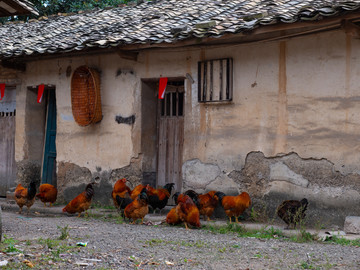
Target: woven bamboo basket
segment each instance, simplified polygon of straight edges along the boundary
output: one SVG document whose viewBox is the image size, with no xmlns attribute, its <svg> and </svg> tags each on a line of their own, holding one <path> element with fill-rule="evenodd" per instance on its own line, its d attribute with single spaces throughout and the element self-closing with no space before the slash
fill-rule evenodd
<svg viewBox="0 0 360 270">
<path fill-rule="evenodd" d="M 86 126 L 91 124 L 96 123 L 102 120 L 101 96 L 100 93 L 100 77 L 99 72 L 94 69 L 90 68 L 86 66 L 80 66 L 74 71 L 71 82 L 71 96 L 72 110 L 75 121 L 81 126 Z"/>
</svg>

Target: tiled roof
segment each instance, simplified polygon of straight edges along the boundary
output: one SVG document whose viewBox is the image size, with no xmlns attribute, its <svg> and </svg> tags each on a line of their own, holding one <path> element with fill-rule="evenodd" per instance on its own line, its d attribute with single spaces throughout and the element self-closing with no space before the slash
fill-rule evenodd
<svg viewBox="0 0 360 270">
<path fill-rule="evenodd" d="M 261 25 L 275 24 L 280 22 L 291 23 L 299 21 L 318 20 L 324 17 L 338 15 L 348 11 L 354 11 L 360 9 L 360 0 L 349 1 L 337 0 L 254 0 L 247 1 L 240 0 L 161 0 L 157 1 L 147 1 L 141 4 L 102 10 L 94 10 L 90 12 L 61 16 L 56 16 L 26 23 L 10 24 L 0 27 L 0 58 L 42 54 L 49 54 L 83 50 L 89 48 L 103 48 L 134 44 L 174 43 L 178 41 L 196 37 L 219 37 L 225 34 L 231 34 L 253 29 Z"/>
<path fill-rule="evenodd" d="M 38 15 L 38 13 L 34 6 L 30 1 L 26 0 L 8 0 L 4 1 L 0 1 L 0 17 L 6 17 L 10 16 L 17 15 L 31 14 Z"/>
</svg>

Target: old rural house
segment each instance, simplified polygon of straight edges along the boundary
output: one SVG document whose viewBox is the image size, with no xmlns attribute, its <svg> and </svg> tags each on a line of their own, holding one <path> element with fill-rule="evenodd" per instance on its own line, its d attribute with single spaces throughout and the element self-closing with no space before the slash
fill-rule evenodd
<svg viewBox="0 0 360 270">
<path fill-rule="evenodd" d="M 119 177 L 126 177 L 133 187 L 140 182 L 159 185 L 174 181 L 177 190 L 190 188 L 200 192 L 213 189 L 235 194 L 244 190 L 249 192 L 257 209 L 265 208 L 271 216 L 280 200 L 309 198 L 309 222 L 342 226 L 346 215 L 360 215 L 360 157 L 359 152 L 360 116 L 360 41 L 359 37 L 360 1 L 221 1 L 160 0 L 111 9 L 44 17 L 27 23 L 9 24 L 0 27 L 0 83 L 6 84 L 3 102 L 16 100 L 16 132 L 1 128 L 0 138 L 11 138 L 15 145 L 15 157 L 7 152 L 0 155 L 2 166 L 13 159 L 16 164 L 16 181 L 26 181 L 30 175 L 37 175 L 42 182 L 57 183 L 61 200 L 66 201 L 96 177 L 100 183 L 96 191 L 97 199 L 105 203 L 109 202 L 112 186 Z M 164 99 L 158 99 L 160 77 L 168 79 Z M 8 118 L 6 107 L 2 106 L 1 117 Z"/>
</svg>

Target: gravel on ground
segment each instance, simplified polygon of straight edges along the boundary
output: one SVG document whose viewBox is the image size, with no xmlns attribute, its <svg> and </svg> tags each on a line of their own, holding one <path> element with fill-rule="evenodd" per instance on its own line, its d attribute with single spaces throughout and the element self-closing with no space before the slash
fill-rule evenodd
<svg viewBox="0 0 360 270">
<path fill-rule="evenodd" d="M 33 212 L 29 214 L 20 214 L 5 209 L 2 214 L 3 232 L 3 240 L 1 244 L 0 265 L 4 264 L 3 269 L 29 269 L 29 265 L 36 269 L 360 269 L 360 247 L 317 242 L 303 243 L 297 243 L 275 238 L 268 239 L 246 238 L 231 233 L 223 234 L 211 232 L 203 228 L 199 229 L 186 230 L 183 226 L 171 226 L 157 222 L 149 222 L 145 225 L 132 225 L 119 219 L 116 210 L 109 210 L 107 214 L 101 217 L 91 214 L 88 218 L 64 215 L 60 214 L 56 215 Z M 82 243 L 87 246 L 76 246 Z"/>
</svg>

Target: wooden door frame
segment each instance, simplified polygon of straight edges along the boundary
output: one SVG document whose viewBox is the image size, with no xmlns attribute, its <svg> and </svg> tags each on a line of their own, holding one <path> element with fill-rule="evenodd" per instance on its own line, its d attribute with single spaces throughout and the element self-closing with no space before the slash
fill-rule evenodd
<svg viewBox="0 0 360 270">
<path fill-rule="evenodd" d="M 165 95 L 171 92 L 176 92 L 180 86 L 182 89 L 183 96 L 182 105 L 182 116 L 172 116 L 174 115 L 169 116 L 169 119 L 179 117 L 181 117 L 183 122 L 181 126 L 182 128 L 182 141 L 180 147 L 179 160 L 177 160 L 179 165 L 179 169 L 178 173 L 179 173 L 176 185 L 176 191 L 180 191 L 182 187 L 182 164 L 183 146 L 184 132 L 185 98 L 185 82 L 184 78 L 178 78 L 174 80 L 170 80 L 166 89 Z M 159 165 L 160 149 L 160 125 L 161 117 L 162 110 L 161 99 L 158 99 L 157 110 L 157 155 L 157 160 L 156 169 L 157 173 L 156 182 L 157 185 L 162 185 L 167 183 L 165 178 L 165 183 L 159 183 L 160 176 L 159 175 L 160 169 L 159 171 L 160 163 Z M 171 84 L 176 82 L 180 82 L 180 85 L 176 86 L 172 86 Z M 174 104 L 170 104 L 170 110 L 173 111 L 172 105 Z M 165 177 L 166 179 L 167 172 L 165 172 Z M 176 159 L 176 157 L 173 158 Z"/>
</svg>

